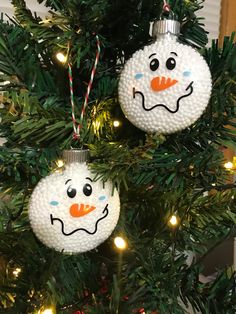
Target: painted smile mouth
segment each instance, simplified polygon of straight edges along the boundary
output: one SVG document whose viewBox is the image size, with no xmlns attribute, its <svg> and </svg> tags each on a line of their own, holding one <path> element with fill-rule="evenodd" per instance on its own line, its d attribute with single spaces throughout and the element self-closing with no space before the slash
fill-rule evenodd
<svg viewBox="0 0 236 314">
<path fill-rule="evenodd" d="M 102 217 L 97 220 L 95 224 L 95 228 L 93 232 L 90 231 L 84 228 L 78 228 L 68 233 L 65 232 L 64 223 L 60 218 L 55 218 L 51 213 L 50 216 L 50 221 L 53 226 L 55 221 L 59 221 L 61 224 L 61 231 L 63 235 L 68 236 L 69 236 L 79 231 L 83 231 L 89 234 L 90 235 L 94 235 L 97 231 L 98 227 L 98 223 L 107 217 L 109 213 L 108 206 L 108 204 L 107 204 L 104 209 L 102 213 L 105 214 Z"/>
<path fill-rule="evenodd" d="M 173 114 L 177 112 L 178 112 L 180 105 L 180 101 L 184 98 L 188 97 L 189 96 L 193 93 L 193 82 L 194 84 L 193 80 L 186 88 L 187 94 L 185 94 L 179 97 L 176 102 L 176 108 L 172 110 L 164 104 L 157 104 L 149 108 L 147 108 L 145 102 L 145 98 L 144 94 L 140 91 L 136 91 L 134 86 L 133 89 L 133 98 L 135 99 L 136 96 L 139 95 L 141 96 L 141 100 L 143 109 L 146 111 L 150 111 L 158 107 L 162 107 L 166 109 L 169 112 Z"/>
</svg>

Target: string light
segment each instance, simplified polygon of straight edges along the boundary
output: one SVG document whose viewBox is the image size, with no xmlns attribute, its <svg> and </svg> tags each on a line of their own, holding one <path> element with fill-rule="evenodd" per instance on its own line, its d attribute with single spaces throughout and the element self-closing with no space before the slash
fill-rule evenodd
<svg viewBox="0 0 236 314">
<path fill-rule="evenodd" d="M 53 310 L 50 308 L 48 308 L 44 310 L 41 310 L 37 313 L 40 314 L 53 314 Z"/>
<path fill-rule="evenodd" d="M 178 217 L 174 214 L 174 215 L 171 216 L 169 220 L 169 224 L 174 227 L 178 225 L 179 221 Z"/>
<path fill-rule="evenodd" d="M 58 168 L 62 168 L 64 165 L 64 161 L 61 159 L 60 159 L 56 161 L 56 164 Z"/>
<path fill-rule="evenodd" d="M 116 247 L 120 250 L 125 250 L 127 248 L 127 244 L 125 240 L 121 237 L 119 237 L 121 236 L 117 237 L 114 239 L 114 243 Z"/>
<path fill-rule="evenodd" d="M 224 165 L 224 166 L 227 170 L 231 170 L 233 167 L 234 166 L 232 162 L 226 162 Z"/>
<path fill-rule="evenodd" d="M 67 57 L 61 52 L 58 52 L 56 55 L 56 57 L 58 60 L 59 61 L 62 63 L 65 63 L 67 61 Z"/>
<path fill-rule="evenodd" d="M 42 314 L 53 314 L 53 310 L 51 309 L 48 309 L 44 310 Z"/>
<path fill-rule="evenodd" d="M 115 127 L 119 127 L 120 125 L 120 121 L 116 120 L 113 121 L 113 126 Z"/>
<path fill-rule="evenodd" d="M 234 156 L 232 162 L 230 161 L 226 162 L 224 165 L 225 168 L 230 171 L 232 170 L 236 170 L 236 156 Z"/>
<path fill-rule="evenodd" d="M 17 278 L 21 272 L 22 270 L 22 269 L 18 267 L 12 272 L 13 274 L 13 275 Z"/>
</svg>

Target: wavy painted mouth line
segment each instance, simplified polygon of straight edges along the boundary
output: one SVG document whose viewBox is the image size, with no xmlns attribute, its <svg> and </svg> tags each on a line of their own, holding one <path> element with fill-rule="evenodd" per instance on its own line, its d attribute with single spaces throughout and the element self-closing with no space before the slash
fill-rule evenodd
<svg viewBox="0 0 236 314">
<path fill-rule="evenodd" d="M 99 222 L 107 217 L 109 213 L 108 207 L 108 203 L 103 210 L 104 215 L 96 221 L 95 228 L 93 232 L 91 232 L 88 230 L 84 228 L 78 228 L 68 233 L 65 232 L 64 226 L 64 222 L 59 218 L 54 218 L 52 214 L 50 214 L 50 221 L 53 226 L 55 221 L 59 221 L 61 224 L 61 231 L 63 235 L 68 236 L 69 236 L 79 231 L 83 231 L 89 234 L 90 235 L 94 235 L 97 231 Z"/>
<path fill-rule="evenodd" d="M 151 107 L 152 108 L 147 108 L 145 105 L 145 98 L 144 94 L 140 91 L 136 91 L 135 88 L 134 86 L 133 88 L 133 97 L 135 100 L 136 95 L 140 95 L 142 100 L 142 106 L 145 111 L 150 111 L 158 107 L 162 107 L 166 109 L 169 112 L 173 114 L 177 112 L 178 112 L 180 105 L 180 101 L 184 98 L 188 97 L 189 96 L 193 93 L 193 83 L 194 83 L 193 81 L 187 86 L 186 91 L 190 91 L 186 94 L 179 97 L 176 103 L 176 109 L 172 110 L 164 104 L 157 104 Z"/>
</svg>

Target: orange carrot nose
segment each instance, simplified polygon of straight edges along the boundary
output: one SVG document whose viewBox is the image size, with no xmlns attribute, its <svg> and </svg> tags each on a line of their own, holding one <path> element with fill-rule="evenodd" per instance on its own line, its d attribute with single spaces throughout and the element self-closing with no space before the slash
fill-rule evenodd
<svg viewBox="0 0 236 314">
<path fill-rule="evenodd" d="M 72 217 L 81 217 L 88 214 L 89 213 L 95 209 L 96 207 L 94 206 L 82 204 L 79 204 L 75 203 L 70 206 L 70 213 Z"/>
<path fill-rule="evenodd" d="M 166 89 L 176 84 L 178 81 L 169 77 L 161 77 L 160 76 L 153 78 L 151 81 L 151 86 L 152 90 L 158 92 Z"/>
</svg>

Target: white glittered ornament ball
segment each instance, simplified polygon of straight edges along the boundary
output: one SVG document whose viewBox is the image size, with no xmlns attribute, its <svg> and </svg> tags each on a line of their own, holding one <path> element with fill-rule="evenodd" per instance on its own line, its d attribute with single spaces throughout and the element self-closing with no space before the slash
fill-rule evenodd
<svg viewBox="0 0 236 314">
<path fill-rule="evenodd" d="M 65 170 L 59 173 L 55 172 L 40 181 L 34 190 L 30 200 L 29 213 L 29 217 L 32 228 L 37 237 L 47 246 L 61 252 L 70 253 L 78 253 L 88 251 L 96 247 L 107 239 L 115 228 L 119 217 L 120 209 L 120 202 L 117 190 L 113 188 L 112 183 L 108 181 L 104 183 L 100 181 L 93 182 L 94 176 L 89 169 L 86 163 L 77 162 L 73 162 L 66 165 Z"/>
<path fill-rule="evenodd" d="M 157 133 L 169 134 L 186 128 L 192 124 L 200 117 L 207 106 L 210 97 L 212 85 L 211 82 L 211 76 L 208 65 L 203 58 L 196 50 L 189 46 L 178 43 L 176 34 L 179 32 L 179 23 L 172 20 L 157 21 L 154 25 L 154 33 L 158 39 L 152 44 L 136 52 L 127 62 L 121 75 L 119 85 L 119 100 L 123 111 L 128 120 L 138 128 L 149 133 Z"/>
</svg>

